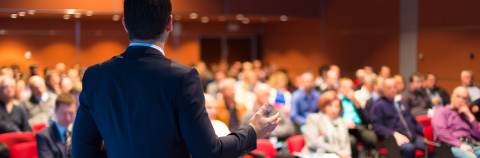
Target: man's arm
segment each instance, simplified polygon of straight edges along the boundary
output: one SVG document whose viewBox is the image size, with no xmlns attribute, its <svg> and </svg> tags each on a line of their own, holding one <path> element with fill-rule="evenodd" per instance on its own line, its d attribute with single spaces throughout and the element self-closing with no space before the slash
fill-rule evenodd
<svg viewBox="0 0 480 158">
<path fill-rule="evenodd" d="M 452 134 L 454 131 L 453 129 L 449 129 L 448 127 L 447 120 L 448 119 L 445 112 L 443 111 L 445 111 L 442 107 L 442 109 L 436 111 L 432 119 L 432 127 L 438 137 L 438 140 L 449 144 L 454 146 L 459 147 L 462 145 L 462 142 L 453 136 Z"/>
<path fill-rule="evenodd" d="M 384 113 L 381 107 L 381 105 L 374 105 L 372 108 L 371 113 L 372 115 L 371 116 L 372 126 L 373 130 L 377 133 L 377 135 L 385 136 L 389 136 L 394 134 L 395 131 L 394 130 L 389 128 L 385 125 L 384 118 Z"/>
<path fill-rule="evenodd" d="M 292 97 L 292 101 L 291 105 L 290 114 L 289 114 L 292 121 L 301 125 L 305 124 L 306 120 L 307 119 L 299 114 L 299 109 L 301 105 L 299 104 L 298 100 L 299 100 L 298 96 L 294 94 Z"/>
<path fill-rule="evenodd" d="M 32 130 L 28 122 L 28 116 L 25 109 L 23 107 L 19 107 L 21 111 L 22 118 L 21 127 L 20 127 L 22 132 L 31 132 Z"/>
<path fill-rule="evenodd" d="M 193 157 L 207 158 L 224 157 L 238 157 L 251 151 L 256 149 L 256 139 L 257 137 L 254 128 L 251 126 L 246 126 L 231 134 L 225 137 L 219 138 L 216 136 L 212 126 L 208 118 L 204 104 L 205 103 L 202 85 L 197 71 L 192 68 L 184 77 L 180 91 L 179 98 L 177 98 L 178 102 L 178 113 L 179 125 L 182 136 L 189 150 Z"/>
<path fill-rule="evenodd" d="M 54 156 L 51 149 L 48 144 L 48 141 L 42 136 L 38 134 L 36 136 L 37 148 L 38 154 L 38 158 L 53 158 Z"/>
<path fill-rule="evenodd" d="M 98 129 L 91 113 L 86 103 L 86 97 L 83 91 L 80 95 L 80 106 L 78 107 L 76 117 L 72 134 L 72 156 L 80 158 L 86 157 L 90 157 L 94 158 L 101 152 L 102 146 L 102 137 Z"/>
</svg>

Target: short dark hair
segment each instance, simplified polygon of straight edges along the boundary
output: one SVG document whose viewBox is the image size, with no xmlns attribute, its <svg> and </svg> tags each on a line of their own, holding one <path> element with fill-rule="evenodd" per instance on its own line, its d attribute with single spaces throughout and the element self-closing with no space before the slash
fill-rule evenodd
<svg viewBox="0 0 480 158">
<path fill-rule="evenodd" d="M 413 81 L 413 79 L 415 76 L 421 79 L 422 78 L 422 74 L 421 74 L 417 72 L 413 73 L 409 76 L 409 83 L 412 83 Z"/>
<path fill-rule="evenodd" d="M 58 109 L 59 108 L 61 104 L 66 105 L 70 105 L 75 104 L 77 103 L 75 98 L 74 96 L 70 94 L 63 93 L 59 95 L 58 95 L 56 100 L 55 103 L 55 109 Z"/>
<path fill-rule="evenodd" d="M 11 69 L 20 69 L 19 65 L 15 64 L 13 64 L 12 66 L 11 64 Z"/>
<path fill-rule="evenodd" d="M 425 81 L 426 80 L 429 78 L 427 77 L 431 75 L 434 76 L 436 79 L 437 77 L 435 74 L 431 73 L 427 73 L 424 77 Z"/>
<path fill-rule="evenodd" d="M 323 71 L 329 71 L 330 67 L 329 69 L 329 66 L 324 65 L 320 67 L 319 71 L 319 75 L 322 76 Z"/>
<path fill-rule="evenodd" d="M 171 15 L 172 7 L 170 0 L 124 0 L 124 18 L 126 27 L 128 31 L 130 40 L 137 39 L 143 40 L 152 39 L 157 39 L 164 31 L 166 29 L 168 17 Z"/>
</svg>

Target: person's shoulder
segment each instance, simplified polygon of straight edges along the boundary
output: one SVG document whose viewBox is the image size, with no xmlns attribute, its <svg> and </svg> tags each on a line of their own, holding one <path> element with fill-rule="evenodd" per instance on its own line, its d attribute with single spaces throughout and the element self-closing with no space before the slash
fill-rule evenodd
<svg viewBox="0 0 480 158">
<path fill-rule="evenodd" d="M 55 129 L 52 129 L 56 126 L 52 125 L 51 125 L 49 126 L 45 128 L 44 128 L 37 133 L 36 132 L 36 137 L 46 138 L 50 137 L 50 132 Z"/>
</svg>

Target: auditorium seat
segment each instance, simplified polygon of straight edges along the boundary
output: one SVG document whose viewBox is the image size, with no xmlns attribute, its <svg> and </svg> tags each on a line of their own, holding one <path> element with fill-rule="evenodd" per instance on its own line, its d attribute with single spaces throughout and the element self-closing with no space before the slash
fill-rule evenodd
<svg viewBox="0 0 480 158">
<path fill-rule="evenodd" d="M 258 139 L 257 142 L 257 149 L 252 151 L 251 153 L 262 153 L 268 158 L 273 158 L 277 151 L 274 147 L 270 142 L 268 139 Z"/>
<path fill-rule="evenodd" d="M 14 133 L 8 133 L 0 134 L 0 142 L 1 142 L 5 143 L 8 147 L 12 146 L 16 144 L 28 142 L 33 142 L 37 139 L 35 139 L 35 134 L 30 132 L 16 132 Z"/>
<path fill-rule="evenodd" d="M 14 145 L 10 147 L 10 158 L 37 158 L 38 156 L 37 150 L 37 146 L 36 142 L 25 142 L 27 143 L 22 143 Z"/>
<path fill-rule="evenodd" d="M 35 123 L 37 124 L 33 124 L 32 127 L 33 131 L 36 133 L 37 133 L 46 127 L 47 124 L 45 123 Z"/>
<path fill-rule="evenodd" d="M 427 115 L 420 115 L 422 116 L 417 116 L 416 118 L 417 122 L 418 122 L 424 126 L 424 127 L 428 127 L 432 125 L 431 124 L 432 117 L 431 117 Z"/>
<path fill-rule="evenodd" d="M 293 154 L 297 152 L 300 153 L 303 148 L 305 144 L 305 136 L 303 135 L 295 135 L 297 136 L 293 136 L 287 139 L 286 141 L 290 154 Z"/>
</svg>

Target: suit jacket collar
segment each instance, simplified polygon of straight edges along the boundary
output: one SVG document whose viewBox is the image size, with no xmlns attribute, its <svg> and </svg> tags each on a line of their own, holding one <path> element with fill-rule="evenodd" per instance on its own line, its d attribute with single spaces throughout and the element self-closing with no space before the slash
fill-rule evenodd
<svg viewBox="0 0 480 158">
<path fill-rule="evenodd" d="M 58 132 L 56 123 L 54 123 L 48 128 L 50 128 L 50 132 L 49 132 L 51 137 L 54 142 L 54 143 L 61 152 L 62 157 L 65 157 L 65 144 L 61 138 L 60 133 Z"/>
<path fill-rule="evenodd" d="M 165 56 L 160 51 L 154 48 L 145 46 L 129 46 L 124 53 L 121 54 L 124 55 L 156 55 Z"/>
</svg>

